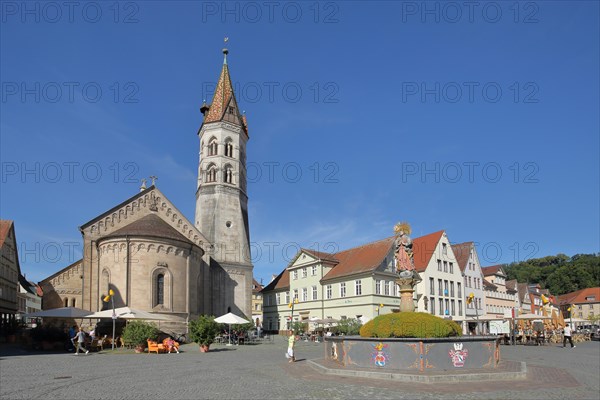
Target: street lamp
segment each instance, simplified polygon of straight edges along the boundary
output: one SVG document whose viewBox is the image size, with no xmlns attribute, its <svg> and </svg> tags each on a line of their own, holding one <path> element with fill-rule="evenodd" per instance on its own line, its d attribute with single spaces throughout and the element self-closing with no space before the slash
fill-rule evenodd
<svg viewBox="0 0 600 400">
<path fill-rule="evenodd" d="M 116 315 L 114 303 L 114 291 L 111 289 L 109 289 L 109 293 L 108 295 L 104 297 L 103 301 L 106 302 L 111 301 L 113 311 L 112 316 L 112 350 L 114 350 L 115 346 L 115 331 Z"/>
<path fill-rule="evenodd" d="M 384 305 L 381 303 L 382 304 L 378 304 L 380 305 L 375 307 L 375 311 L 377 311 L 377 315 L 379 316 L 380 314 L 380 310 L 383 309 Z"/>
</svg>

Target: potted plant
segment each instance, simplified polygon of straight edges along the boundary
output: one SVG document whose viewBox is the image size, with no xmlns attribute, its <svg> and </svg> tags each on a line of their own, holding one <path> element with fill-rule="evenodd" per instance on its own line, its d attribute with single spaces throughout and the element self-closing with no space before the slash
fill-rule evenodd
<svg viewBox="0 0 600 400">
<path fill-rule="evenodd" d="M 127 343 L 134 345 L 136 353 L 140 353 L 143 352 L 147 344 L 147 340 L 156 340 L 159 335 L 158 329 L 153 325 L 143 321 L 130 321 L 124 329 L 122 335 L 122 339 Z"/>
<path fill-rule="evenodd" d="M 189 330 L 190 338 L 193 342 L 198 343 L 202 352 L 206 352 L 209 351 L 209 347 L 214 341 L 219 331 L 219 324 L 214 321 L 214 316 L 201 315 L 196 319 L 189 322 Z"/>
</svg>

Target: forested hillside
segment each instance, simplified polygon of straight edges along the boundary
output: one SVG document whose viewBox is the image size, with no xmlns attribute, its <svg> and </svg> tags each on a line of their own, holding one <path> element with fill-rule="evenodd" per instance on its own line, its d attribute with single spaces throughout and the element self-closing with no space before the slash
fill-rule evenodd
<svg viewBox="0 0 600 400">
<path fill-rule="evenodd" d="M 520 282 L 534 283 L 538 283 L 544 288 L 549 289 L 551 294 L 559 295 L 590 287 L 596 287 L 600 286 L 600 254 L 580 254 L 569 257 L 563 254 L 559 254 L 555 256 L 549 256 L 541 258 L 533 259 L 517 263 L 512 263 L 506 266 L 506 270 L 508 275 L 508 279 L 516 279 Z"/>
</svg>

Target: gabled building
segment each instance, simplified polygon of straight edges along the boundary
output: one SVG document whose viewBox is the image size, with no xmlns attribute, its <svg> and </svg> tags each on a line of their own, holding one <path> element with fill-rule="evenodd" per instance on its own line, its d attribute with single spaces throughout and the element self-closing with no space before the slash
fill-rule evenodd
<svg viewBox="0 0 600 400">
<path fill-rule="evenodd" d="M 512 313 L 512 309 L 516 306 L 516 296 L 517 290 L 513 287 L 506 287 L 506 273 L 501 265 L 496 265 L 482 268 L 484 279 L 483 283 L 486 296 L 486 316 L 490 319 L 503 319 L 508 312 Z"/>
<path fill-rule="evenodd" d="M 454 320 L 461 325 L 465 320 L 465 293 L 463 276 L 455 254 L 445 231 L 444 230 L 414 239 L 413 245 L 415 268 L 423 280 L 416 287 L 417 311 L 428 312 L 437 316 Z"/>
<path fill-rule="evenodd" d="M 452 245 L 452 249 L 456 258 L 456 261 L 463 275 L 463 284 L 464 288 L 463 299 L 467 297 L 472 293 L 474 296 L 473 300 L 469 305 L 465 302 L 466 328 L 464 332 L 465 334 L 470 332 L 478 334 L 483 333 L 486 329 L 486 322 L 481 319 L 485 315 L 486 305 L 486 299 L 483 281 L 483 275 L 477 252 L 473 242 L 466 242 Z"/>
<path fill-rule="evenodd" d="M 531 297 L 529 293 L 529 287 L 527 283 L 519 283 L 517 282 L 516 286 L 517 290 L 516 301 L 516 306 L 520 314 L 533 313 L 533 310 L 531 301 Z"/>
<path fill-rule="evenodd" d="M 33 313 L 42 310 L 42 298 L 43 292 L 41 288 L 36 284 L 28 281 L 25 276 L 21 275 L 19 277 L 19 282 L 18 305 L 19 303 L 17 318 L 26 323 L 25 314 Z"/>
<path fill-rule="evenodd" d="M 592 288 L 588 288 L 565 294 L 558 297 L 558 304 L 565 318 L 573 317 L 574 318 L 590 320 L 597 318 L 600 314 L 600 287 L 596 287 Z M 571 312 L 566 311 L 571 307 Z"/>
<path fill-rule="evenodd" d="M 261 291 L 263 289 L 263 285 L 262 285 L 253 278 L 252 291 L 252 319 L 256 327 L 262 326 L 263 316 L 263 299 Z"/>
<path fill-rule="evenodd" d="M 380 314 L 398 311 L 400 302 L 394 256 L 395 248 L 395 236 L 332 254 L 303 248 L 281 273 L 263 289 L 264 311 L 264 329 L 271 331 L 289 329 L 291 321 L 308 322 L 312 319 L 332 318 L 336 319 L 353 318 L 361 319 L 364 323 Z M 448 239 L 443 230 L 413 240 L 414 265 L 423 280 L 415 286 L 414 302 L 416 310 L 456 320 L 460 323 L 464 318 L 463 279 Z M 295 297 L 299 304 L 294 304 L 293 313 L 289 305 Z"/>
<path fill-rule="evenodd" d="M 21 273 L 18 255 L 18 249 L 13 221 L 7 220 L 0 220 L 0 332 L 5 332 L 5 328 L 14 323 L 18 309 L 18 298 L 17 296 L 19 284 L 19 277 Z"/>
</svg>

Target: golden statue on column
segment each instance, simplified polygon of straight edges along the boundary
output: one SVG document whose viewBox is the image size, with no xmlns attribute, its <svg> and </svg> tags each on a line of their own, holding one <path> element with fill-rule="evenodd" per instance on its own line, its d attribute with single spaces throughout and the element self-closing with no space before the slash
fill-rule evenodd
<svg viewBox="0 0 600 400">
<path fill-rule="evenodd" d="M 406 222 L 401 222 L 394 225 L 395 238 L 395 251 L 396 271 L 399 277 L 396 281 L 400 288 L 400 312 L 415 312 L 413 297 L 414 287 L 421 279 L 414 266 L 414 257 L 412 247 L 413 243 L 410 237 L 411 230 L 410 225 Z"/>
</svg>

